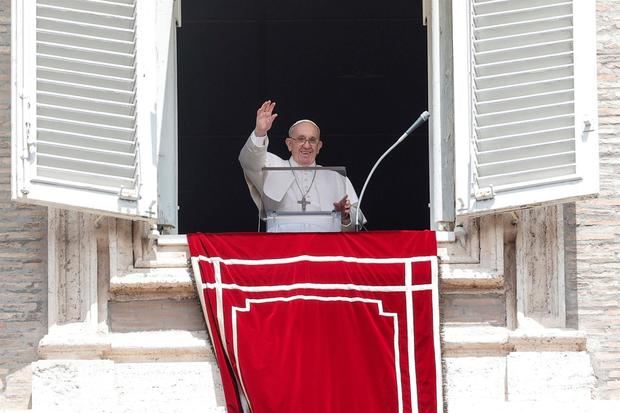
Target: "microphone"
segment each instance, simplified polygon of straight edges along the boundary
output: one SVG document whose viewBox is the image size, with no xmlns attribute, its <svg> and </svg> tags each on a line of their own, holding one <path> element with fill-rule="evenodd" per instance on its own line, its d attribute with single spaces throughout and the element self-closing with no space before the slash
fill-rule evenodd
<svg viewBox="0 0 620 413">
<path fill-rule="evenodd" d="M 408 136 L 415 130 L 430 118 L 430 114 L 428 111 L 424 111 L 416 120 L 397 140 L 388 150 L 384 152 L 382 156 L 377 160 L 370 172 L 365 182 L 361 192 L 357 203 L 355 220 L 356 230 L 359 231 L 361 224 L 359 221 L 359 215 L 361 208 L 361 204 L 365 191 L 370 180 L 374 172 L 382 160 L 398 145 Z"/>
</svg>

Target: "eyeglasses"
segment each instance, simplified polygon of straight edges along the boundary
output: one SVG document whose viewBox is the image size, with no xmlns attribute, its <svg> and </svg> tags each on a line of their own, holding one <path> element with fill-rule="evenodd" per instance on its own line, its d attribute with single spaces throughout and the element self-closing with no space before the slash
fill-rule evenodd
<svg viewBox="0 0 620 413">
<path fill-rule="evenodd" d="M 312 146 L 317 146 L 320 140 L 319 138 L 313 137 L 308 138 L 303 136 L 297 136 L 299 137 L 289 138 L 296 142 L 295 143 L 299 145 L 303 145 L 307 142 L 308 143 Z"/>
</svg>

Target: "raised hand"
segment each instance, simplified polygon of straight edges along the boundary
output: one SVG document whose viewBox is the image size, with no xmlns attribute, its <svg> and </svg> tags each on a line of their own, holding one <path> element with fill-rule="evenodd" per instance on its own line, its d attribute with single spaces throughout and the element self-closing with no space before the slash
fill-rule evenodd
<svg viewBox="0 0 620 413">
<path fill-rule="evenodd" d="M 276 103 L 269 100 L 263 103 L 261 107 L 257 111 L 255 133 L 256 137 L 261 137 L 265 136 L 272 126 L 273 122 L 278 115 L 273 113 Z"/>
</svg>

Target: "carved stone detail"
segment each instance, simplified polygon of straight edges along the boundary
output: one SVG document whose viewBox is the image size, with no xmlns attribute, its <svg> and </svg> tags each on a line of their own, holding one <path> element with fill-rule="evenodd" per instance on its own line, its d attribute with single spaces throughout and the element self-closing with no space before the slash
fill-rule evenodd
<svg viewBox="0 0 620 413">
<path fill-rule="evenodd" d="M 444 255 L 440 254 L 440 269 L 442 289 L 482 288 L 489 289 L 497 289 L 503 287 L 504 281 L 503 220 L 501 215 L 490 215 L 464 220 L 456 228 L 462 227 L 461 234 L 457 235 L 454 243 L 443 243 L 439 245 Z"/>
<path fill-rule="evenodd" d="M 145 222 L 133 222 L 133 236 L 134 268 L 189 268 L 189 260 L 190 256 L 185 235 L 159 235 L 156 229 Z"/>
<path fill-rule="evenodd" d="M 90 214 L 59 209 L 49 208 L 48 227 L 48 283 L 49 321 L 50 330 L 57 326 L 73 323 L 80 323 L 89 328 L 96 329 L 99 319 L 97 288 L 97 250 L 96 217 Z"/>
<path fill-rule="evenodd" d="M 516 279 L 517 301 L 517 319 L 519 328 L 534 327 L 566 327 L 565 293 L 563 215 L 561 207 L 549 206 L 518 211 L 519 221 L 516 239 Z"/>
</svg>

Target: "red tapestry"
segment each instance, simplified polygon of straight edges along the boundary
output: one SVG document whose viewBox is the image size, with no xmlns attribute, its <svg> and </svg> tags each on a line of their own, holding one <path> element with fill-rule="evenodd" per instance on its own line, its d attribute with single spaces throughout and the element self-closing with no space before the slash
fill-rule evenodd
<svg viewBox="0 0 620 413">
<path fill-rule="evenodd" d="M 439 335 L 436 241 L 433 231 L 384 231 L 386 232 L 278 234 L 190 234 L 188 238 L 199 295 L 220 369 L 228 412 L 278 413 L 283 412 L 413 412 L 436 413 L 442 411 Z"/>
</svg>

